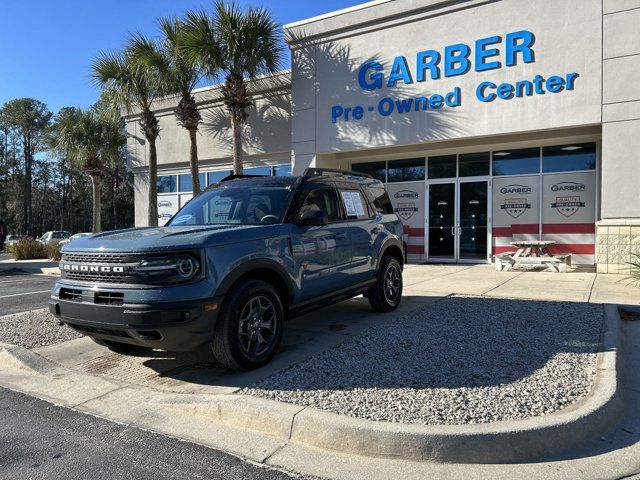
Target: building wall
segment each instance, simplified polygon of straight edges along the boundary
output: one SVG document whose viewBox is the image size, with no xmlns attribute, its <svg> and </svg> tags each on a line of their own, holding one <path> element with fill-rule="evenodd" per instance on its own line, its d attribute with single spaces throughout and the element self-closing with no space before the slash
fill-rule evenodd
<svg viewBox="0 0 640 480">
<path fill-rule="evenodd" d="M 602 0 L 505 0 L 496 2 L 412 2 L 404 15 L 385 17 L 386 10 L 396 8 L 395 2 L 377 5 L 378 19 L 364 25 L 359 23 L 361 12 L 357 11 L 288 28 L 293 51 L 292 76 L 293 151 L 298 172 L 313 162 L 319 154 L 465 138 L 471 138 L 601 123 L 602 63 L 594 60 L 602 50 Z M 476 87 L 483 81 L 514 83 L 521 80 L 531 80 L 538 74 L 546 78 L 553 75 L 563 76 L 569 73 L 579 73 L 573 90 L 486 102 L 479 101 L 475 95 Z M 461 75 L 417 82 L 416 53 L 430 48 L 442 53 L 445 46 L 464 42 L 471 47 L 472 70 Z M 443 95 L 460 87 L 460 106 L 383 116 L 377 113 L 377 104 L 386 96 L 394 101 L 437 93 Z M 405 55 L 413 82 L 367 91 L 359 85 L 358 76 L 362 63 L 373 60 L 380 63 L 387 79 L 394 57 Z M 505 67 L 506 34 L 526 29 L 535 35 L 533 46 L 536 61 Z M 497 45 L 502 68 L 478 72 L 474 70 L 474 40 L 500 35 L 503 41 Z M 332 122 L 332 108 L 337 105 L 345 108 L 360 105 L 366 110 L 361 120 Z M 318 36 L 299 40 L 294 39 L 310 33 Z M 328 25 L 332 30 L 321 33 L 320 25 Z"/>
<path fill-rule="evenodd" d="M 291 119 L 290 78 L 289 71 L 276 76 L 259 80 L 251 85 L 254 95 L 254 104 L 248 109 L 249 117 L 243 129 L 243 150 L 245 167 L 291 163 Z M 201 169 L 230 169 L 232 162 L 232 141 L 229 121 L 217 87 L 210 87 L 193 92 L 204 119 L 197 134 L 199 163 Z M 178 124 L 174 114 L 178 98 L 170 98 L 157 102 L 155 111 L 160 124 L 160 135 L 156 143 L 158 159 L 158 174 L 182 172 L 189 169 L 190 142 L 188 132 Z M 136 226 L 148 226 L 147 210 L 148 202 L 148 146 L 139 128 L 136 111 L 127 117 L 128 138 L 127 142 L 129 167 L 134 171 L 135 205 L 135 216 Z"/>
<path fill-rule="evenodd" d="M 640 20 L 640 0 L 604 0 L 603 23 L 603 77 L 602 172 L 601 187 L 602 202 L 601 218 L 597 226 L 597 266 L 599 272 L 629 274 L 629 261 L 634 260 L 634 254 L 640 255 L 640 201 L 638 197 L 640 181 L 640 87 L 640 36 L 637 31 Z"/>
</svg>

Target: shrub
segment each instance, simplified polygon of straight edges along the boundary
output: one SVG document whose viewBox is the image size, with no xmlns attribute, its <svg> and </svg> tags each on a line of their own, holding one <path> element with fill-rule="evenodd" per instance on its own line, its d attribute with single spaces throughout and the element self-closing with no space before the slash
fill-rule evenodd
<svg viewBox="0 0 640 480">
<path fill-rule="evenodd" d="M 32 239 L 21 239 L 10 247 L 10 252 L 15 260 L 44 259 L 46 259 L 48 254 L 46 246 Z"/>
<path fill-rule="evenodd" d="M 51 245 L 46 245 L 46 249 L 47 257 L 48 258 L 52 260 L 59 261 L 61 260 L 61 251 L 60 253 L 61 246 L 56 244 L 49 244 Z"/>
</svg>

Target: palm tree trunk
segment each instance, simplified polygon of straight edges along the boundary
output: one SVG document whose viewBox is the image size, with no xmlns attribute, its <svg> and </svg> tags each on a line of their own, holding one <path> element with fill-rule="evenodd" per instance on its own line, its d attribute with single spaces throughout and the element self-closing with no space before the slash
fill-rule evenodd
<svg viewBox="0 0 640 480">
<path fill-rule="evenodd" d="M 241 138 L 241 126 L 239 120 L 233 115 L 231 115 L 231 124 L 233 140 L 233 173 L 239 175 L 243 173 L 242 151 Z"/>
<path fill-rule="evenodd" d="M 101 175 L 92 175 L 92 184 L 93 204 L 92 227 L 92 232 L 96 233 L 101 231 L 101 186 L 102 180 Z"/>
<path fill-rule="evenodd" d="M 148 138 L 150 151 L 149 160 L 149 182 L 148 201 L 149 205 L 148 212 L 148 226 L 158 227 L 157 194 L 157 161 L 156 138 Z"/>
<path fill-rule="evenodd" d="M 197 129 L 191 128 L 189 129 L 190 143 L 190 166 L 192 178 L 192 188 L 194 197 L 200 193 L 201 188 L 199 178 L 198 160 L 197 141 Z"/>
</svg>

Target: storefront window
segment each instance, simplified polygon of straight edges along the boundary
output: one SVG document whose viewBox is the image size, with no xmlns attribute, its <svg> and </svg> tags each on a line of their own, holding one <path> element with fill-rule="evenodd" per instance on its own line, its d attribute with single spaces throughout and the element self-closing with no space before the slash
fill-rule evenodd
<svg viewBox="0 0 640 480">
<path fill-rule="evenodd" d="M 173 193 L 177 191 L 176 179 L 176 175 L 161 175 L 163 176 L 158 176 L 157 181 L 157 189 L 158 193 Z"/>
<path fill-rule="evenodd" d="M 283 165 L 278 165 L 273 167 L 273 175 L 276 176 L 291 176 L 292 172 L 292 168 L 291 164 L 285 164 Z"/>
<path fill-rule="evenodd" d="M 260 166 L 262 167 L 257 167 L 247 168 L 243 169 L 243 174 L 248 175 L 258 175 L 271 176 L 271 167 L 267 166 Z"/>
<path fill-rule="evenodd" d="M 388 183 L 395 182 L 417 181 L 425 179 L 425 158 L 416 158 L 412 159 L 398 160 L 388 161 Z"/>
<path fill-rule="evenodd" d="M 224 178 L 230 175 L 231 175 L 232 172 L 228 170 L 223 170 L 225 171 L 212 171 L 207 173 L 208 184 L 210 185 L 218 182 Z"/>
<path fill-rule="evenodd" d="M 493 152 L 493 163 L 492 165 L 493 175 L 513 175 L 539 173 L 540 169 L 540 148 L 526 148 L 528 149 L 506 150 L 502 150 Z"/>
<path fill-rule="evenodd" d="M 459 177 L 480 176 L 489 175 L 490 171 L 490 152 L 483 152 L 479 153 L 459 154 Z"/>
<path fill-rule="evenodd" d="M 372 177 L 386 183 L 386 162 L 383 161 L 379 162 L 375 162 L 352 164 L 352 170 L 356 172 L 366 173 L 371 175 Z"/>
<path fill-rule="evenodd" d="M 446 155 L 442 156 L 428 157 L 428 179 L 449 178 L 456 177 L 456 155 Z"/>
<path fill-rule="evenodd" d="M 543 147 L 543 172 L 558 172 L 569 171 L 592 170 L 596 168 L 596 143 L 584 143 L 582 144 L 574 144 L 558 146 Z"/>
<path fill-rule="evenodd" d="M 186 174 L 181 174 L 178 176 L 179 184 L 179 192 L 190 192 L 193 190 L 193 186 L 192 177 L 190 173 Z M 202 190 L 206 185 L 206 176 L 204 172 L 199 173 L 199 177 L 200 187 Z"/>
</svg>

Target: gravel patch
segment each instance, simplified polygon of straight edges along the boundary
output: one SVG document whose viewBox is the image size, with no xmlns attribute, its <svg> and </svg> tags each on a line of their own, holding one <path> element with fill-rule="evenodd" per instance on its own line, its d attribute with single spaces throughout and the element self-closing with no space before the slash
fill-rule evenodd
<svg viewBox="0 0 640 480">
<path fill-rule="evenodd" d="M 261 381 L 241 393 L 328 410 L 337 413 L 378 421 L 424 424 L 475 424 L 545 415 L 564 408 L 590 392 L 595 378 L 597 352 L 604 315 L 602 306 L 582 303 L 532 301 L 467 297 L 450 297 L 398 318 L 382 322 L 339 345 Z"/>
<path fill-rule="evenodd" d="M 0 342 L 18 345 L 28 348 L 39 347 L 59 343 L 81 337 L 82 336 L 69 327 L 64 325 L 61 326 L 56 318 L 46 309 L 35 310 L 8 315 L 0 317 Z"/>
</svg>

